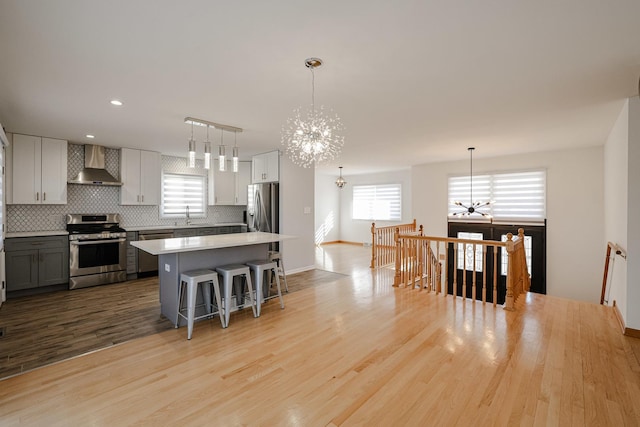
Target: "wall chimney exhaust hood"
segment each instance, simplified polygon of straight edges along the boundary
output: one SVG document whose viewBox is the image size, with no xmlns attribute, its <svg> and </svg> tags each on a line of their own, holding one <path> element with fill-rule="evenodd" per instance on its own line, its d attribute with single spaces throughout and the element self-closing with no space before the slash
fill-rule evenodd
<svg viewBox="0 0 640 427">
<path fill-rule="evenodd" d="M 105 148 L 102 146 L 85 144 L 84 147 L 84 152 L 85 168 L 79 172 L 77 176 L 72 180 L 67 181 L 70 184 L 94 185 L 117 186 L 123 186 L 122 182 L 115 178 L 105 170 Z"/>
</svg>

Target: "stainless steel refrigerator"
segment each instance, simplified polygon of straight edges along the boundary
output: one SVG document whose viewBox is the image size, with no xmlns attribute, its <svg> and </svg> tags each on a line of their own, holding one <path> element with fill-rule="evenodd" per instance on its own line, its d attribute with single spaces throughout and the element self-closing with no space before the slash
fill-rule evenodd
<svg viewBox="0 0 640 427">
<path fill-rule="evenodd" d="M 257 231 L 273 233 L 279 233 L 279 183 L 266 183 L 264 184 L 252 184 L 248 186 L 248 192 L 247 219 L 249 231 Z M 271 250 L 278 250 L 278 244 L 273 242 Z"/>
</svg>

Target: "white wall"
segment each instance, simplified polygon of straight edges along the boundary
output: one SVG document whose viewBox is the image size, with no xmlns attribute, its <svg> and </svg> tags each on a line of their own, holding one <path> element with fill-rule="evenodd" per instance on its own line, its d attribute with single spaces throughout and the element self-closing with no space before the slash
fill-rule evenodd
<svg viewBox="0 0 640 427">
<path fill-rule="evenodd" d="M 551 295 L 599 303 L 605 249 L 602 244 L 604 234 L 603 181 L 603 147 L 595 147 L 489 158 L 474 158 L 474 173 L 516 170 L 520 169 L 547 168 L 547 292 Z M 447 232 L 447 179 L 450 174 L 468 173 L 468 161 L 420 165 L 412 168 L 413 196 L 413 212 L 419 224 L 423 224 L 427 235 L 445 236 Z"/>
<path fill-rule="evenodd" d="M 298 238 L 282 242 L 281 249 L 288 274 L 308 270 L 314 268 L 315 260 L 314 231 L 314 168 L 300 168 L 291 162 L 286 155 L 281 154 L 280 161 L 280 234 L 296 235 Z"/>
<path fill-rule="evenodd" d="M 627 249 L 627 236 L 628 208 L 627 193 L 628 165 L 627 161 L 628 147 L 629 105 L 627 100 L 608 138 L 604 148 L 604 197 L 605 219 L 603 249 L 609 241 L 619 244 L 623 248 Z M 611 306 L 614 300 L 625 320 L 627 317 L 627 268 L 626 261 L 620 257 L 613 257 L 613 265 L 608 274 L 610 275 L 608 303 Z"/>
<path fill-rule="evenodd" d="M 400 183 L 402 186 L 402 217 L 401 221 L 376 221 L 376 226 L 386 226 L 395 224 L 408 223 L 413 220 L 412 211 L 412 188 L 411 171 L 408 169 L 404 170 L 380 173 L 344 176 L 348 184 L 342 190 L 340 197 L 340 240 L 349 242 L 366 243 L 371 243 L 371 223 L 374 221 L 366 220 L 352 220 L 353 192 L 353 185 L 394 184 Z"/>
<path fill-rule="evenodd" d="M 320 174 L 316 173 L 315 178 L 315 243 L 320 244 L 324 242 L 334 242 L 340 240 L 340 197 L 341 193 L 344 189 L 339 189 L 335 184 L 336 176 Z"/>
<path fill-rule="evenodd" d="M 628 201 L 627 256 L 627 311 L 626 326 L 640 331 L 640 221 L 638 221 L 638 212 L 640 212 L 640 100 L 637 96 L 629 99 L 629 124 L 628 155 L 628 184 L 627 195 Z"/>
</svg>

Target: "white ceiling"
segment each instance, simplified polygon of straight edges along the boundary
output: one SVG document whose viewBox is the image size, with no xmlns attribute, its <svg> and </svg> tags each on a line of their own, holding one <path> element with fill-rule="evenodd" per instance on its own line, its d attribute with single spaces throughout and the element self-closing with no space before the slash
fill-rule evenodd
<svg viewBox="0 0 640 427">
<path fill-rule="evenodd" d="M 343 164 L 345 175 L 401 168 L 423 163 L 468 158 L 467 146 L 476 146 L 474 157 L 480 157 L 603 144 L 626 97 L 637 95 L 640 70 L 640 0 L 595 0 L 535 1 L 492 0 L 481 2 L 382 0 L 273 0 L 269 1 L 153 0 L 0 0 L 0 121 L 7 131 L 55 137 L 78 143 L 89 142 L 84 134 L 96 134 L 93 143 L 114 147 L 135 147 L 184 156 L 191 127 L 182 122 L 186 115 L 244 128 L 237 141 L 244 156 L 280 147 L 280 129 L 296 106 L 310 104 L 311 76 L 303 61 L 310 56 L 321 57 L 326 64 L 316 72 L 316 103 L 333 108 L 347 127 L 342 157 L 319 171 L 334 173 Z M 108 104 L 113 97 L 125 102 L 122 108 Z M 195 138 L 204 141 L 204 128 L 197 128 Z M 232 142 L 232 134 L 225 133 L 225 144 Z"/>
</svg>

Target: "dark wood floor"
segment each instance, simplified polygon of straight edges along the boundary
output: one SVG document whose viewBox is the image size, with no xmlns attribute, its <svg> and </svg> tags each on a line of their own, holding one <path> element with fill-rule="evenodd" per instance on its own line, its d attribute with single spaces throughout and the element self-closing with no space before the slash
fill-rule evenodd
<svg viewBox="0 0 640 427">
<path fill-rule="evenodd" d="M 157 276 L 120 283 L 70 291 L 66 290 L 45 294 L 8 299 L 0 308 L 0 328 L 4 328 L 5 336 L 0 339 L 0 379 L 42 366 L 173 328 L 172 324 L 160 313 Z M 321 270 L 313 270 L 288 276 L 289 291 L 293 292 L 343 276 L 339 274 Z M 248 315 L 239 311 L 234 316 Z"/>
</svg>

